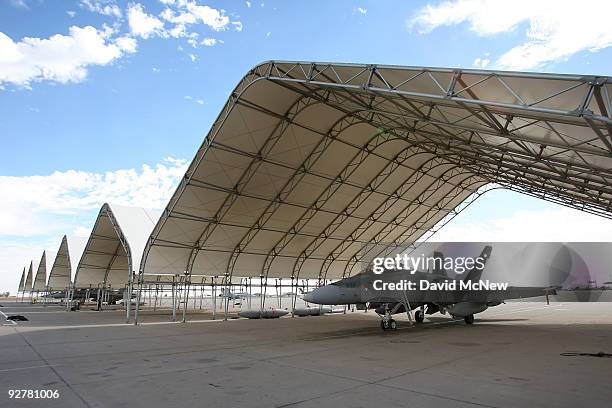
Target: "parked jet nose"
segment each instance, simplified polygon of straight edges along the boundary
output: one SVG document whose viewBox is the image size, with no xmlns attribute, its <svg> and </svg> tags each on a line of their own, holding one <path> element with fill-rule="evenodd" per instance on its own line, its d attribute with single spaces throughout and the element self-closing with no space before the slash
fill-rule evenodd
<svg viewBox="0 0 612 408">
<path fill-rule="evenodd" d="M 303 298 L 306 302 L 318 304 L 332 305 L 340 303 L 340 288 L 334 285 L 326 285 L 305 294 Z"/>
</svg>

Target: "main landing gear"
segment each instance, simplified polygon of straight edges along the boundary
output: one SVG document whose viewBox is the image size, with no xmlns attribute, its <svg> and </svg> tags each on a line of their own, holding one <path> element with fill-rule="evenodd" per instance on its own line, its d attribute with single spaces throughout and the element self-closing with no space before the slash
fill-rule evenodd
<svg viewBox="0 0 612 408">
<path fill-rule="evenodd" d="M 474 323 L 474 315 L 472 314 L 469 315 L 464 317 L 464 320 L 466 324 L 471 325 Z"/>
<path fill-rule="evenodd" d="M 397 324 L 395 320 L 391 318 L 387 319 L 387 320 L 383 318 L 383 320 L 381 320 L 381 327 L 383 331 L 392 330 L 396 330 L 397 328 Z"/>
<path fill-rule="evenodd" d="M 422 309 L 418 309 L 415 311 L 415 315 L 414 315 L 416 323 L 420 323 L 419 324 L 424 322 L 424 319 L 425 315 L 423 310 Z"/>
</svg>

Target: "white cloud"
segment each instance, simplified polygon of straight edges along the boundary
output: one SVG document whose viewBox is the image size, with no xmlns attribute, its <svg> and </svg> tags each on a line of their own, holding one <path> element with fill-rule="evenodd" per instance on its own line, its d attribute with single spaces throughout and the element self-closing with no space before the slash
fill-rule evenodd
<svg viewBox="0 0 612 408">
<path fill-rule="evenodd" d="M 81 226 L 75 227 L 71 234 L 73 236 L 79 237 L 83 237 L 88 238 L 91 233 L 92 229 L 90 228 L 85 227 Z"/>
<path fill-rule="evenodd" d="M 612 221 L 598 216 L 567 208 L 558 207 L 541 210 L 517 211 L 505 217 L 492 220 L 484 220 L 478 223 L 450 223 L 441 229 L 431 240 L 437 241 L 466 242 L 595 242 L 612 242 Z"/>
<path fill-rule="evenodd" d="M 79 0 L 79 5 L 87 10 L 116 18 L 111 27 L 105 24 L 100 29 L 90 26 L 80 27 L 74 26 L 69 28 L 69 35 L 56 34 L 46 39 L 25 37 L 20 41 L 15 41 L 0 31 L 0 91 L 5 90 L 5 84 L 10 83 L 28 88 L 31 82 L 48 81 L 64 83 L 71 82 L 79 82 L 86 78 L 90 65 L 109 65 L 126 54 L 135 53 L 137 49 L 137 37 L 145 39 L 154 37 L 171 38 L 186 38 L 187 43 L 196 49 L 200 44 L 208 46 L 219 44 L 221 40 L 198 42 L 199 32 L 190 31 L 189 27 L 202 24 L 215 31 L 222 31 L 232 27 L 237 31 L 242 31 L 244 25 L 239 21 L 231 21 L 224 10 L 202 5 L 195 0 L 159 0 L 167 7 L 158 15 L 148 14 L 140 3 L 129 3 L 126 12 L 129 32 L 122 31 L 123 11 L 114 0 Z M 26 1 L 14 1 L 14 6 L 27 7 Z M 76 15 L 75 11 L 69 10 L 65 12 L 72 18 Z M 188 54 L 193 62 L 198 58 L 195 54 Z"/>
<path fill-rule="evenodd" d="M 242 23 L 238 21 L 230 23 L 229 17 L 225 15 L 225 11 L 221 9 L 216 9 L 205 5 L 201 5 L 192 0 L 176 0 L 178 1 L 167 3 L 168 7 L 163 10 L 158 16 L 171 26 L 163 29 L 163 35 L 168 37 L 179 38 L 186 37 L 189 44 L 196 47 L 197 43 L 195 39 L 200 35 L 196 32 L 190 31 L 190 27 L 199 24 L 203 24 L 215 31 L 222 31 L 227 29 L 230 24 L 238 31 L 242 31 Z"/>
<path fill-rule="evenodd" d="M 474 66 L 480 68 L 485 68 L 489 65 L 490 61 L 486 56 L 481 58 L 480 57 L 476 58 L 473 63 Z"/>
<path fill-rule="evenodd" d="M 103 31 L 90 26 L 82 27 L 72 26 L 69 30 L 69 35 L 56 34 L 46 39 L 26 37 L 17 43 L 0 31 L 0 84 L 5 82 L 20 85 L 27 85 L 33 81 L 49 80 L 62 83 L 83 81 L 87 74 L 87 67 L 94 65 L 109 65 L 126 53 L 135 52 L 135 43 L 128 40 L 124 37 L 114 40 L 110 37 L 113 31 L 106 26 Z"/>
<path fill-rule="evenodd" d="M 206 38 L 202 40 L 201 44 L 208 47 L 211 47 L 215 45 L 220 42 L 217 39 L 213 38 Z"/>
<path fill-rule="evenodd" d="M 189 12 L 199 20 L 206 25 L 217 31 L 223 30 L 229 23 L 229 18 L 225 15 L 223 10 L 215 9 L 205 5 L 204 6 L 195 4 L 195 1 L 185 3 L 186 7 Z"/>
<path fill-rule="evenodd" d="M 194 62 L 197 60 L 197 55 L 190 53 L 188 55 L 193 63 Z"/>
<path fill-rule="evenodd" d="M 246 1 L 246 4 L 249 9 L 251 6 L 251 2 L 250 1 Z"/>
<path fill-rule="evenodd" d="M 0 264 L 3 272 L 0 276 L 0 289 L 15 292 L 23 268 L 30 259 L 39 259 L 43 249 L 56 251 L 64 234 L 70 234 L 78 236 L 88 236 L 99 208 L 105 202 L 123 205 L 161 209 L 166 205 L 188 165 L 187 161 L 170 157 L 152 166 L 146 164 L 137 169 L 123 169 L 101 173 L 72 170 L 37 176 L 24 176 L 20 177 L 0 176 L 0 259 Z"/>
<path fill-rule="evenodd" d="M 162 21 L 156 17 L 145 12 L 143 6 L 137 3 L 135 4 L 130 4 L 128 11 L 128 21 L 131 33 L 146 39 L 153 35 L 158 35 L 162 33 L 164 25 Z"/>
<path fill-rule="evenodd" d="M 80 5 L 88 9 L 89 11 L 97 13 L 108 16 L 112 16 L 117 18 L 121 18 L 122 14 L 121 10 L 118 5 L 111 1 L 91 0 L 80 0 Z"/>
<path fill-rule="evenodd" d="M 98 209 L 104 202 L 153 208 L 164 208 L 176 185 L 186 170 L 187 161 L 178 159 L 168 158 L 154 166 L 144 165 L 139 169 L 125 169 L 99 173 L 71 170 L 40 176 L 0 176 L 0 236 L 18 236 L 25 237 L 44 234 L 57 229 L 65 223 L 60 215 L 76 214 L 81 211 Z"/>
<path fill-rule="evenodd" d="M 367 10 L 366 8 L 358 7 L 357 6 L 356 11 L 359 13 L 363 15 L 367 14 Z"/>
<path fill-rule="evenodd" d="M 184 96 L 184 99 L 192 101 L 200 105 L 204 105 L 204 100 L 195 98 L 189 95 L 185 95 L 187 96 Z"/>
<path fill-rule="evenodd" d="M 122 50 L 129 53 L 133 53 L 136 52 L 137 42 L 135 39 L 130 37 L 124 36 L 125 37 L 120 37 L 115 40 L 115 42 L 120 48 Z"/>
<path fill-rule="evenodd" d="M 490 36 L 515 30 L 522 24 L 528 24 L 524 41 L 501 55 L 494 64 L 497 68 L 517 70 L 538 68 L 548 63 L 565 59 L 581 51 L 594 52 L 612 45 L 612 31 L 608 17 L 612 14 L 612 3 L 608 0 L 593 0 L 583 7 L 577 7 L 575 3 L 567 1 L 549 0 L 532 1 L 528 0 L 503 1 L 495 0 L 452 0 L 424 6 L 408 23 L 410 30 L 415 28 L 421 33 L 427 33 L 439 27 L 456 25 L 466 23 L 470 30 L 481 36 Z"/>
<path fill-rule="evenodd" d="M 12 5 L 17 8 L 28 9 L 30 8 L 25 0 L 10 0 L 11 5 Z"/>
</svg>

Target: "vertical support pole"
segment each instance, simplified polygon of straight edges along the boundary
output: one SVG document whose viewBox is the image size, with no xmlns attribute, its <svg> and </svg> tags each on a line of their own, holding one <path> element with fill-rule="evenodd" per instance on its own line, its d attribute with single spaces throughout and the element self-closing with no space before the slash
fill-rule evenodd
<svg viewBox="0 0 612 408">
<path fill-rule="evenodd" d="M 101 301 L 102 303 L 101 296 L 101 289 L 99 285 L 98 284 L 97 297 L 97 311 L 101 311 Z"/>
<path fill-rule="evenodd" d="M 139 321 L 140 301 L 141 297 L 142 285 L 144 280 L 144 276 L 140 274 L 139 273 L 138 278 L 137 292 L 135 310 L 134 321 L 134 325 L 138 325 Z M 131 304 L 131 300 L 130 298 L 130 302 Z"/>
<path fill-rule="evenodd" d="M 224 312 L 224 321 L 228 321 L 228 313 L 230 297 L 232 288 L 231 285 L 230 276 L 226 273 L 224 278 L 226 283 L 225 287 Z"/>
<path fill-rule="evenodd" d="M 184 304 L 182 316 L 182 323 L 186 323 L 186 312 L 188 305 L 189 296 L 190 288 L 190 282 L 186 275 L 185 279 L 185 283 L 186 291 L 184 299 Z"/>
<path fill-rule="evenodd" d="M 131 301 L 133 289 L 133 272 L 131 272 L 130 275 L 127 286 L 125 289 L 124 296 L 124 304 L 126 308 L 126 323 L 129 323 L 131 318 Z"/>
<path fill-rule="evenodd" d="M 216 277 L 217 276 L 213 277 L 212 286 L 212 298 L 213 296 L 212 303 L 213 314 L 212 319 L 215 320 L 216 320 Z"/>
<path fill-rule="evenodd" d="M 249 276 L 247 286 L 248 284 L 248 297 L 247 301 L 248 305 L 248 309 L 251 310 L 252 294 L 252 278 L 250 277 Z"/>
<path fill-rule="evenodd" d="M 263 293 L 261 299 L 260 318 L 263 313 L 263 311 L 265 307 L 265 303 L 267 292 L 268 280 L 268 276 L 266 276 L 263 283 Z"/>
<path fill-rule="evenodd" d="M 295 279 L 295 286 L 294 283 L 294 276 L 292 276 L 291 279 L 291 290 L 292 294 L 291 305 L 291 316 L 295 318 L 295 310 L 297 301 L 298 291 L 298 281 L 299 280 Z"/>
<path fill-rule="evenodd" d="M 68 312 L 70 309 L 70 308 L 74 294 L 73 286 L 70 284 L 68 288 L 67 301 L 66 307 Z"/>
<path fill-rule="evenodd" d="M 153 310 L 156 311 L 157 307 L 159 292 L 159 286 L 157 282 L 155 284 L 155 296 L 153 306 Z"/>
<path fill-rule="evenodd" d="M 200 291 L 199 307 L 200 311 L 202 309 L 202 305 L 204 294 L 204 277 L 201 282 Z"/>
<path fill-rule="evenodd" d="M 175 291 L 176 293 L 175 286 L 175 278 L 173 275 L 172 290 L 172 321 L 176 321 L 176 302 Z"/>
</svg>

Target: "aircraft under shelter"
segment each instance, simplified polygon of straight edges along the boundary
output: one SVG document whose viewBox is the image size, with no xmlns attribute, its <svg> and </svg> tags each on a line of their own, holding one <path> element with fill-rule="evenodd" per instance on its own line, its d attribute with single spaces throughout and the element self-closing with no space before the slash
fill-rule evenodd
<svg viewBox="0 0 612 408">
<path fill-rule="evenodd" d="M 483 193 L 494 188 L 508 189 L 612 219 L 612 77 L 509 72 L 464 69 L 273 61 L 252 68 L 237 85 L 210 130 L 147 241 L 140 266 L 141 282 L 156 274 L 223 277 L 228 281 L 234 277 L 315 278 L 337 279 L 357 273 L 374 257 L 385 256 L 429 237 Z"/>
</svg>

